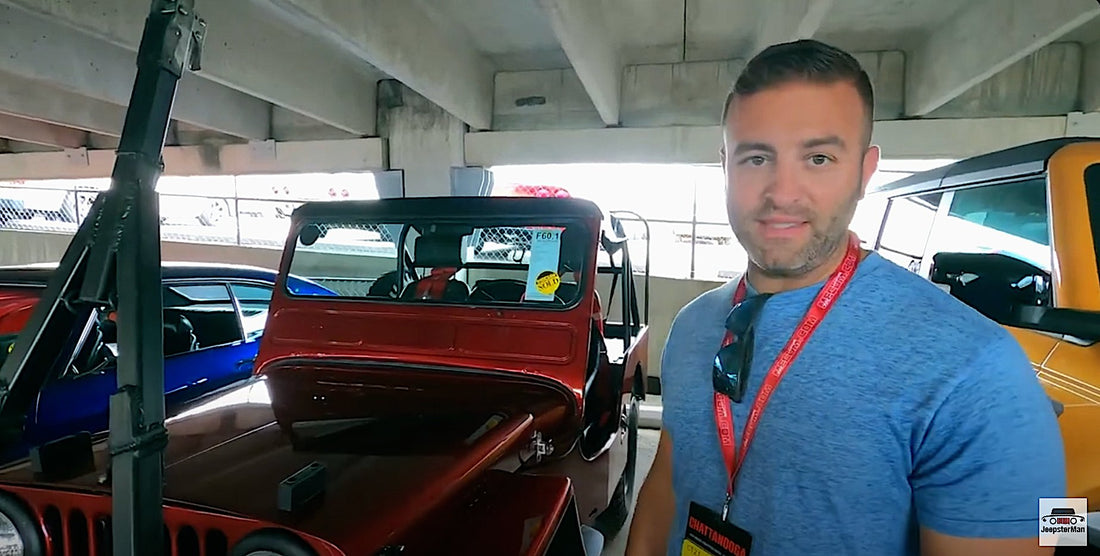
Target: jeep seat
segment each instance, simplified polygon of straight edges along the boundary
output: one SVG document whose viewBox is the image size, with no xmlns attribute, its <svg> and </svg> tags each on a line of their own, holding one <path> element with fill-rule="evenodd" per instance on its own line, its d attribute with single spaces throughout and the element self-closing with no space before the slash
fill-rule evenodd
<svg viewBox="0 0 1100 556">
<path fill-rule="evenodd" d="M 422 235 L 415 243 L 414 266 L 418 268 L 432 268 L 428 275 L 409 284 L 402 292 L 401 299 L 428 299 L 452 302 L 465 302 L 471 292 L 466 284 L 453 278 L 462 265 L 461 250 L 462 235 Z"/>
<path fill-rule="evenodd" d="M 198 343 L 194 328 L 189 319 L 180 313 L 170 310 L 165 310 L 163 316 L 163 343 L 164 357 L 182 353 L 186 353 L 198 349 Z"/>
</svg>

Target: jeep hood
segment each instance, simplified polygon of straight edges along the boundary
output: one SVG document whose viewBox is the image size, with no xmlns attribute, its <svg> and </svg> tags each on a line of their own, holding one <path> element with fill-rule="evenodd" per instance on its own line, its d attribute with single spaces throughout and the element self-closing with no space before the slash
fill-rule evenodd
<svg viewBox="0 0 1100 556">
<path fill-rule="evenodd" d="M 169 422 L 170 443 L 166 451 L 165 501 L 264 520 L 328 540 L 351 554 L 369 554 L 413 531 L 439 513 L 449 514 L 483 480 L 498 471 L 515 471 L 533 454 L 530 450 L 535 432 L 558 430 L 571 414 L 569 391 L 531 377 L 506 377 L 442 372 L 438 370 L 402 369 L 403 376 L 394 375 L 395 369 L 349 370 L 346 366 L 301 362 L 275 369 L 250 388 L 269 391 L 271 403 L 237 403 L 218 407 L 219 401 Z M 315 463 L 323 467 L 322 489 L 307 503 L 280 508 L 280 498 L 290 492 L 284 481 Z M 110 491 L 96 477 L 107 469 L 106 442 L 96 444 L 97 472 L 62 482 L 86 490 Z M 0 481 L 35 485 L 29 464 L 22 463 L 0 472 Z M 310 495 L 299 490 L 299 499 Z"/>
</svg>

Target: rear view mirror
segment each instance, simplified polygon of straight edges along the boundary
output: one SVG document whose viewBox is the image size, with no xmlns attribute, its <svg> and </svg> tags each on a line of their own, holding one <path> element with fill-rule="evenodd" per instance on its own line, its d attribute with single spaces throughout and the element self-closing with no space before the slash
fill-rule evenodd
<svg viewBox="0 0 1100 556">
<path fill-rule="evenodd" d="M 324 237 L 326 230 L 322 230 L 317 224 L 309 224 L 304 226 L 299 234 L 299 241 L 306 246 L 312 246 L 319 238 Z"/>
</svg>

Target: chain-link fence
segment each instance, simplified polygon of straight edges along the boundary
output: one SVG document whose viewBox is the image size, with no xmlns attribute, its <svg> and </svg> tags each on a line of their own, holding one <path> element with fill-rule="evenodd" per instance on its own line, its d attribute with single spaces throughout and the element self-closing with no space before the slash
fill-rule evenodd
<svg viewBox="0 0 1100 556">
<path fill-rule="evenodd" d="M 211 195 L 209 191 L 235 191 L 231 175 L 226 183 L 207 184 L 196 194 L 186 193 L 186 182 L 170 183 L 170 192 L 159 193 L 162 239 L 166 241 L 279 248 L 283 245 L 289 232 L 290 215 L 306 199 L 293 199 L 285 188 L 271 189 L 277 198 Z M 0 182 L 0 230 L 64 233 L 73 234 L 87 215 L 96 197 L 110 186 L 110 178 L 91 180 L 42 180 L 27 184 Z M 324 239 L 308 249 L 318 252 L 396 256 L 400 227 L 383 225 L 341 225 L 331 224 L 320 230 Z M 473 262 L 523 263 L 531 251 L 532 228 L 500 226 L 476 229 L 469 239 L 465 259 Z M 635 272 L 645 271 L 647 228 L 639 221 L 626 216 L 622 218 L 623 229 L 630 241 L 631 257 Z M 686 243 L 694 248 L 691 239 L 696 232 L 691 223 L 650 222 L 652 236 L 686 237 Z M 333 188 L 319 180 L 317 197 L 339 200 L 369 196 L 370 191 Z M 707 266 L 691 260 L 694 249 L 680 250 L 687 258 L 681 262 L 684 267 Z M 715 242 L 728 249 L 720 228 L 716 227 Z M 601 253 L 601 265 L 609 262 L 605 253 Z M 255 186 L 253 193 L 265 194 L 264 190 Z M 729 259 L 723 251 L 720 258 Z"/>
<path fill-rule="evenodd" d="M 293 211 L 307 199 L 279 199 L 180 193 L 162 193 L 158 196 L 162 240 L 230 245 L 279 247 L 283 245 L 289 231 L 289 218 Z M 26 186 L 18 182 L 4 182 L 0 187 L 0 230 L 10 230 L 74 234 L 98 195 L 109 187 L 110 179 L 94 180 L 43 180 Z M 338 190 L 327 195 L 334 200 L 350 198 L 346 190 Z M 227 190 L 233 191 L 232 182 Z"/>
<path fill-rule="evenodd" d="M 45 187 L 36 188 L 10 187 L 0 187 L 0 226 L 9 229 L 45 229 L 49 231 L 61 231 L 74 232 L 82 219 L 87 207 L 94 198 L 95 193 L 87 194 L 73 190 Z M 84 197 L 91 197 L 86 202 Z"/>
</svg>

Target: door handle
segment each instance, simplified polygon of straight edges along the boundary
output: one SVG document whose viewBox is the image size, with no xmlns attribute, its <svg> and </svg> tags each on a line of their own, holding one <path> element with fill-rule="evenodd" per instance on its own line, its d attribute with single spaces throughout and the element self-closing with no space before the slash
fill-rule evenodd
<svg viewBox="0 0 1100 556">
<path fill-rule="evenodd" d="M 237 361 L 236 366 L 238 370 L 242 370 L 246 368 L 251 368 L 254 363 L 254 358 L 248 358 Z"/>
</svg>

